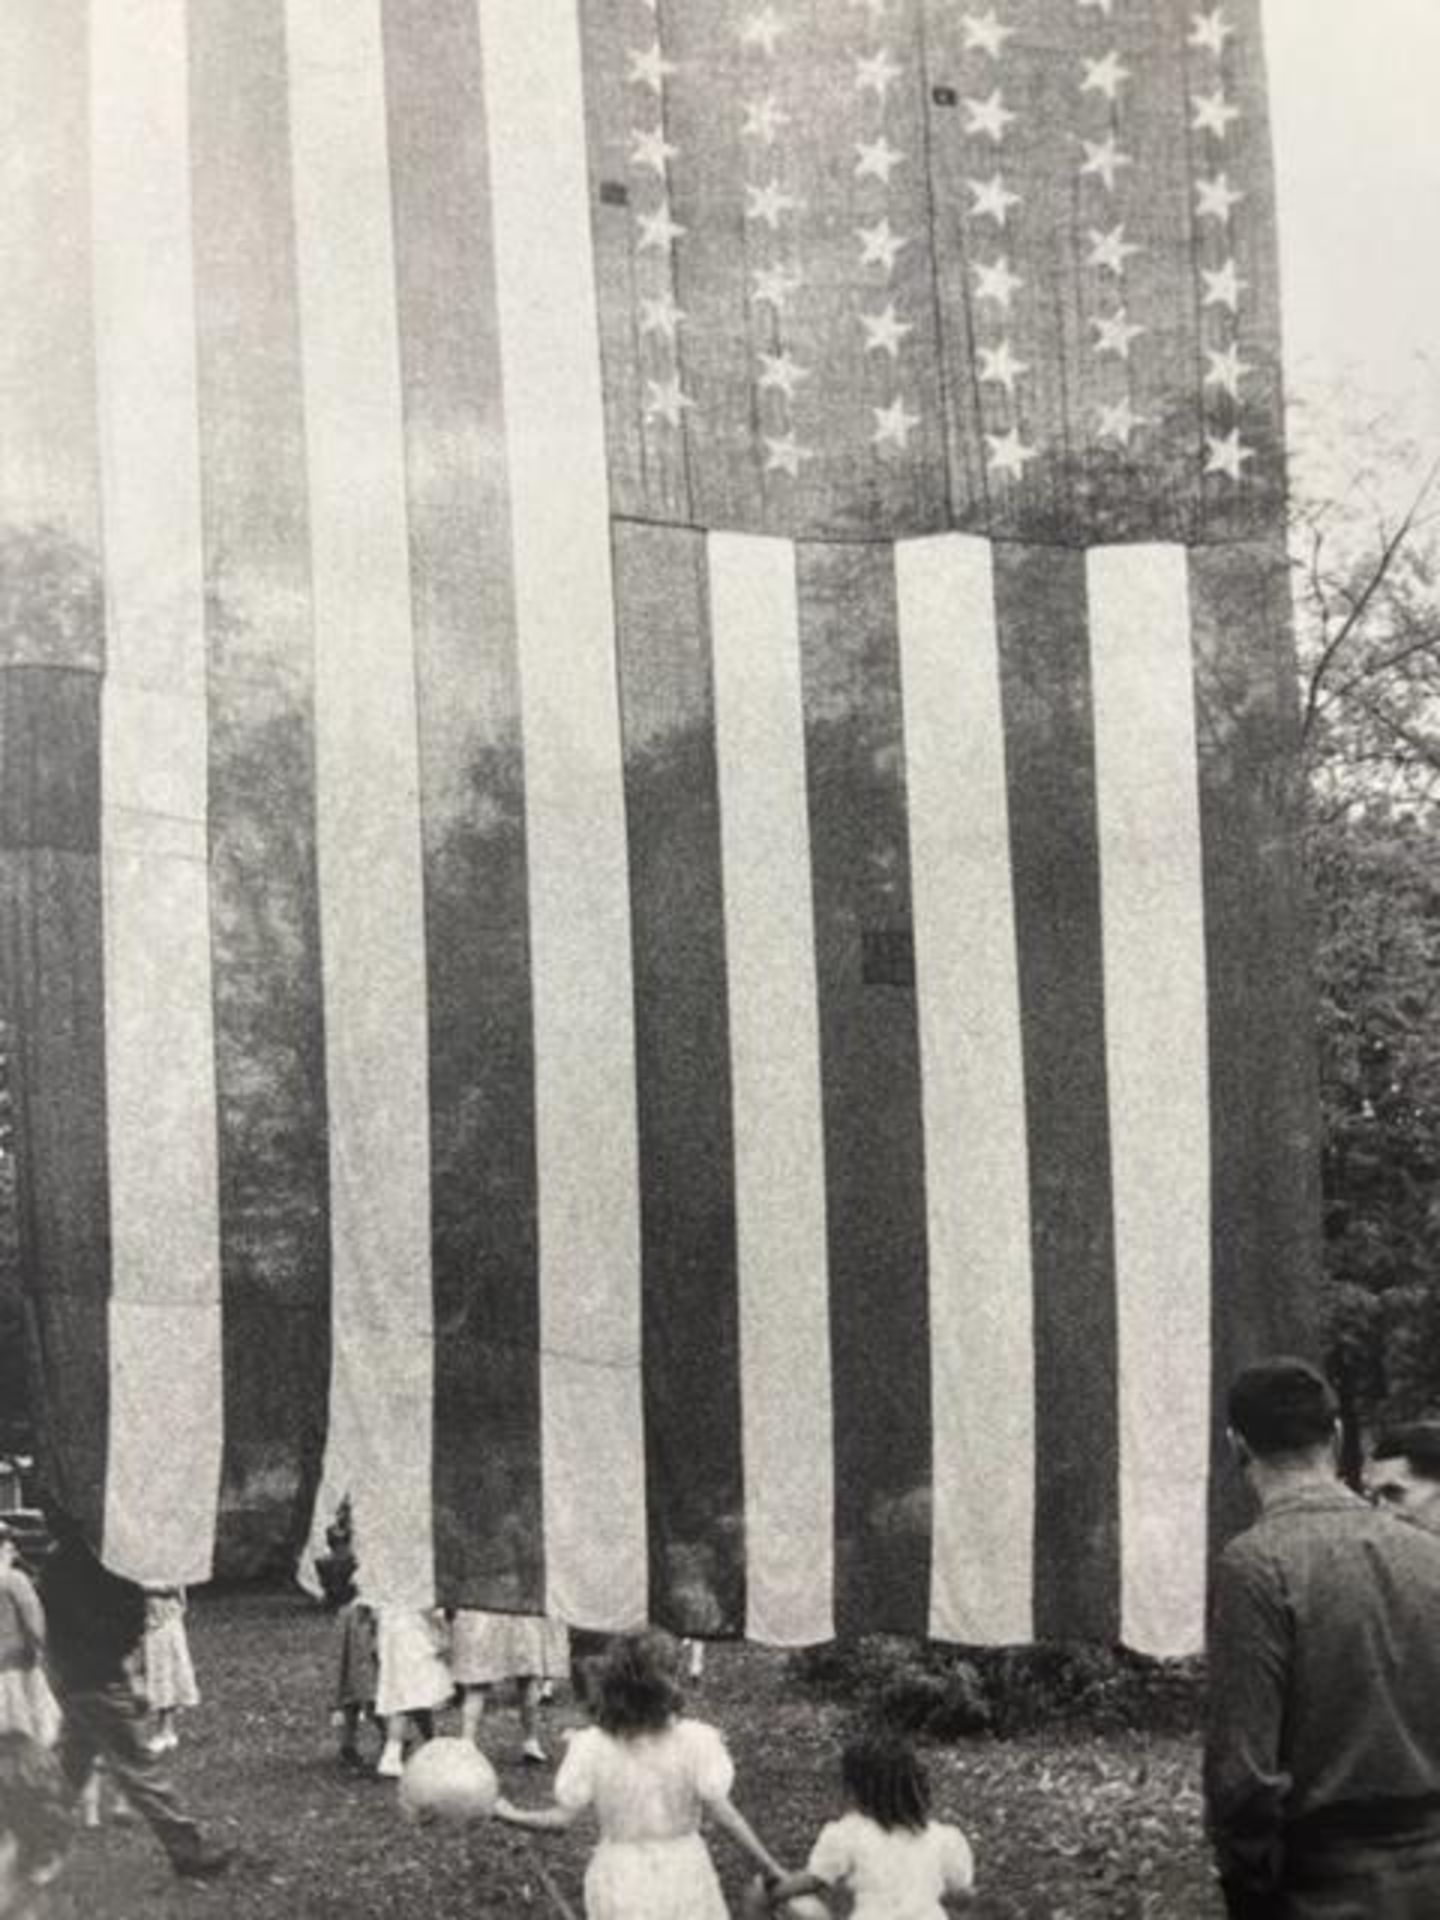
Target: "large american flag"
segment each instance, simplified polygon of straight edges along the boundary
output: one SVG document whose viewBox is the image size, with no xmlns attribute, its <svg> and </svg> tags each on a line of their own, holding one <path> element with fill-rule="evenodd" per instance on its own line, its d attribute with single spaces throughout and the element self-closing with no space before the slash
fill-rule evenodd
<svg viewBox="0 0 1440 1920">
<path fill-rule="evenodd" d="M 300 1549 L 349 1495 L 369 1592 L 799 1643 L 875 1627 L 979 1642 L 1090 1635 L 1169 1653 L 1198 1643 L 1208 1541 L 1227 1523 L 1213 1391 L 1239 1359 L 1300 1339 L 1313 1250 L 1314 1123 L 1302 951 L 1286 829 L 1292 729 L 1273 200 L 1256 0 L 538 0 L 0 0 L 0 834 L 5 1010 L 15 1029 L 23 1261 L 48 1471 L 117 1569 L 186 1582 Z"/>
</svg>

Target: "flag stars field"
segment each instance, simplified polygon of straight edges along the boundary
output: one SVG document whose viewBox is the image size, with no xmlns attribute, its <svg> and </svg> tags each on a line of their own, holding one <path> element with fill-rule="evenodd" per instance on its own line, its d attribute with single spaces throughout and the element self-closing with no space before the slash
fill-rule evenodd
<svg viewBox="0 0 1440 1920">
<path fill-rule="evenodd" d="M 1098 92 L 1112 104 L 1117 100 L 1121 86 L 1132 77 L 1130 70 L 1123 65 L 1117 50 L 1111 50 L 1099 59 L 1082 59 L 1083 75 L 1081 85 L 1081 92 Z"/>
<path fill-rule="evenodd" d="M 877 312 L 862 312 L 858 317 L 865 336 L 864 351 L 869 352 L 883 352 L 893 359 L 898 358 L 901 342 L 915 330 L 912 323 L 899 318 L 893 301 Z"/>
<path fill-rule="evenodd" d="M 1197 180 L 1195 184 L 1197 199 L 1196 219 L 1214 219 L 1223 224 L 1229 221 L 1232 210 L 1244 200 L 1245 194 L 1231 186 L 1227 174 L 1223 171 L 1209 178 Z"/>
</svg>

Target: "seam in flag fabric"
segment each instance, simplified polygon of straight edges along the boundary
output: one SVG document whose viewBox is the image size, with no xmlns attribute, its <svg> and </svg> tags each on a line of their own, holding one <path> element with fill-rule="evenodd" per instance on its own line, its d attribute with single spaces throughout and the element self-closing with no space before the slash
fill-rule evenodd
<svg viewBox="0 0 1440 1920">
<path fill-rule="evenodd" d="M 1235 1521 L 1217 1406 L 1240 1360 L 1308 1342 L 1318 1177 L 1306 958 L 1289 829 L 1294 735 L 1274 203 L 1259 0 L 354 0 L 139 0 L 125 8 L 3 0 L 0 398 L 0 984 L 13 1058 L 25 1310 L 46 1476 L 120 1572 L 169 1583 L 295 1563 L 348 1496 L 368 1594 L 801 1644 L 880 1628 L 973 1643 L 1087 1637 L 1172 1654 L 1200 1644 L 1207 1558 Z"/>
</svg>

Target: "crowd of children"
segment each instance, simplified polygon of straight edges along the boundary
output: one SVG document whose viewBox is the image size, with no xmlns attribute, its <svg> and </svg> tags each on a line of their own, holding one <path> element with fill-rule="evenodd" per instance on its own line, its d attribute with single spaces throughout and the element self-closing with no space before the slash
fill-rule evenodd
<svg viewBox="0 0 1440 1920">
<path fill-rule="evenodd" d="M 747 1855 L 757 1871 L 743 1896 L 746 1920 L 773 1913 L 799 1920 L 831 1913 L 831 1895 L 859 1920 L 936 1920 L 970 1895 L 974 1865 L 960 1830 L 931 1818 L 926 1777 L 912 1748 L 888 1738 L 862 1738 L 845 1747 L 841 1770 L 845 1811 L 820 1832 L 802 1869 L 786 1870 L 733 1801 L 734 1767 L 720 1730 L 683 1712 L 683 1677 L 700 1678 L 695 1650 L 658 1630 L 615 1638 L 586 1669 L 580 1694 L 590 1722 L 566 1738 L 547 1805 L 523 1805 L 501 1795 L 493 1810 L 506 1823 L 544 1831 L 591 1818 L 599 1834 L 583 1880 L 586 1920 L 726 1920 L 728 1909 L 701 1827 L 708 1821 Z M 461 1737 L 480 1746 L 486 1703 L 497 1686 L 516 1684 L 523 1760 L 539 1767 L 548 1761 L 540 1724 L 541 1691 L 570 1670 L 568 1635 L 557 1623 L 537 1617 L 370 1606 L 352 1593 L 340 1610 L 337 1710 L 341 1761 L 349 1769 L 400 1778 L 408 1753 L 433 1736 L 435 1711 L 459 1699 Z M 61 1714 L 45 1676 L 46 1624 L 41 1601 L 0 1525 L 0 1916 L 32 1914 L 68 1845 L 73 1783 L 62 1780 L 54 1752 Z M 187 1642 L 183 1591 L 148 1590 L 136 1695 L 149 1703 L 148 1751 L 163 1752 L 177 1745 L 176 1715 L 200 1699 Z M 379 1756 L 366 1758 L 361 1740 L 372 1723 L 378 1731 Z M 93 1806 L 101 1790 L 98 1773 L 87 1788 Z"/>
</svg>

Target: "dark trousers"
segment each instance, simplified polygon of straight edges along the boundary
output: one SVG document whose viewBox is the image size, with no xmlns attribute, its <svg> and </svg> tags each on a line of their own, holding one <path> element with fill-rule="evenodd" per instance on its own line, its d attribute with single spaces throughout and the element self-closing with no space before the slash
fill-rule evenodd
<svg viewBox="0 0 1440 1920">
<path fill-rule="evenodd" d="M 1288 1876 L 1284 1920 L 1440 1920 L 1440 1832 L 1384 1838 L 1374 1837 L 1338 1843 L 1297 1861 Z"/>
<path fill-rule="evenodd" d="M 149 1824 L 172 1861 L 194 1858 L 203 1845 L 200 1826 L 182 1810 L 173 1784 L 159 1759 L 150 1751 L 144 1734 L 145 1707 L 128 1680 L 122 1679 L 99 1685 L 59 1689 L 63 1714 L 59 1760 L 67 1782 L 77 1795 L 87 1780 L 97 1757 L 103 1758 L 115 1783 Z"/>
</svg>

